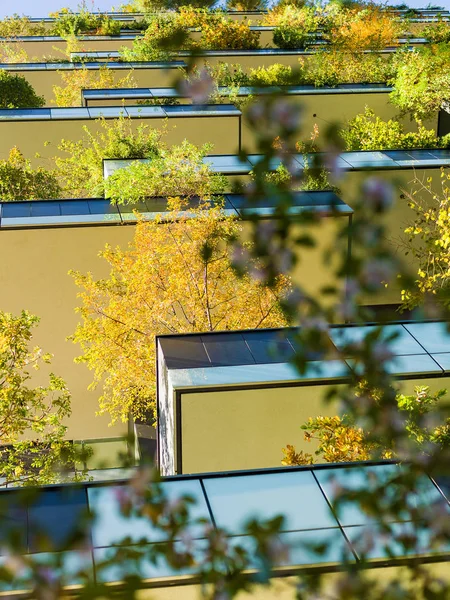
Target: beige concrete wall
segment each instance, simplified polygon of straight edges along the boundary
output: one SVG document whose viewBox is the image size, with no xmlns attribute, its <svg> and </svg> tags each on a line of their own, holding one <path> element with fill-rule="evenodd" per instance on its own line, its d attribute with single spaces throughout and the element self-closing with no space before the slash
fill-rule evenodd
<svg viewBox="0 0 450 600">
<path fill-rule="evenodd" d="M 406 269 L 410 269 L 413 275 L 416 271 L 416 267 L 411 255 L 405 256 L 402 244 L 405 238 L 404 233 L 405 228 L 411 224 L 414 215 L 408 205 L 408 201 L 404 192 L 413 190 L 415 178 L 425 183 L 428 178 L 432 178 L 432 189 L 437 195 L 442 191 L 439 167 L 433 168 L 416 170 L 412 169 L 360 171 L 350 171 L 344 174 L 340 180 L 335 182 L 339 189 L 338 194 L 342 200 L 355 210 L 361 198 L 361 185 L 370 177 L 375 177 L 392 185 L 395 191 L 395 201 L 393 206 L 386 214 L 384 221 L 387 237 L 392 243 L 393 252 L 403 261 Z M 366 298 L 364 302 L 368 304 L 394 304 L 400 302 L 400 288 L 393 286 L 382 290 L 378 295 Z M 247 176 L 237 178 L 229 177 L 229 189 L 231 190 L 233 180 L 238 179 L 243 182 L 247 182 L 251 179 Z"/>
<path fill-rule="evenodd" d="M 289 102 L 301 108 L 301 129 L 298 138 L 303 141 L 308 141 L 316 124 L 319 130 L 319 143 L 329 125 L 333 124 L 345 127 L 349 121 L 358 115 L 365 112 L 366 106 L 373 110 L 378 117 L 385 121 L 392 119 L 399 119 L 406 131 L 417 131 L 417 125 L 407 116 L 400 118 L 398 109 L 389 101 L 389 93 L 358 93 L 343 94 L 332 93 L 292 95 L 286 97 Z M 242 136 L 243 144 L 252 146 L 253 136 L 244 119 Z M 437 132 L 438 118 L 438 112 L 434 117 L 424 122 L 424 126 Z"/>
<path fill-rule="evenodd" d="M 311 417 L 340 415 L 337 403 L 327 403 L 324 398 L 330 386 L 321 385 L 277 387 L 263 389 L 223 390 L 181 394 L 182 469 L 181 473 L 196 473 L 274 467 L 281 466 L 282 454 L 281 449 L 288 444 L 295 446 L 297 450 L 312 453 L 317 449 L 317 442 L 304 441 L 304 432 L 299 428 Z M 412 394 L 415 386 L 429 385 L 432 393 L 440 389 L 450 389 L 450 378 L 424 379 L 398 381 L 398 389 L 403 393 Z"/>
<path fill-rule="evenodd" d="M 7 41 L 8 45 L 12 47 L 15 52 L 24 50 L 32 61 L 38 62 L 51 57 L 60 59 L 65 55 L 67 48 L 67 43 L 64 39 L 44 40 L 32 39 L 34 40 L 22 40 L 18 39 L 12 39 Z M 79 50 L 84 52 L 99 51 L 119 51 L 122 47 L 131 48 L 134 40 L 115 38 L 107 38 L 87 39 L 85 36 L 78 39 Z"/>
<path fill-rule="evenodd" d="M 416 273 L 416 264 L 411 255 L 406 256 L 402 244 L 405 239 L 404 230 L 411 224 L 414 214 L 408 206 L 408 201 L 404 194 L 404 190 L 412 191 L 415 177 L 421 181 L 426 182 L 428 178 L 432 178 L 432 189 L 438 194 L 441 190 L 440 168 L 413 171 L 413 169 L 397 170 L 383 170 L 370 172 L 364 171 L 355 171 L 347 174 L 339 185 L 341 189 L 341 198 L 353 208 L 361 198 L 360 190 L 363 183 L 370 176 L 390 183 L 394 186 L 395 194 L 395 201 L 393 206 L 386 214 L 383 220 L 386 230 L 386 234 L 392 245 L 393 252 L 403 261 L 404 266 L 414 274 Z M 400 295 L 401 287 L 391 286 L 375 296 L 368 297 L 365 301 L 369 304 L 398 303 L 401 299 Z"/>
<path fill-rule="evenodd" d="M 177 76 L 178 69 L 147 69 L 143 68 L 135 69 L 120 69 L 108 67 L 113 73 L 115 82 L 120 81 L 131 72 L 134 81 L 137 87 L 168 87 L 173 86 L 174 81 Z M 61 74 L 72 72 L 67 70 L 56 70 L 51 69 L 39 70 L 28 70 L 17 69 L 17 71 L 11 69 L 9 72 L 21 75 L 27 79 L 34 88 L 37 94 L 44 97 L 48 106 L 55 105 L 54 97 L 53 86 L 59 86 L 66 87 Z M 95 72 L 95 69 L 90 69 L 91 72 Z"/>
<path fill-rule="evenodd" d="M 7 158 L 12 147 L 17 146 L 27 158 L 31 160 L 33 166 L 49 166 L 49 159 L 55 156 L 66 155 L 57 149 L 62 139 L 76 141 L 84 137 L 83 127 L 87 125 L 92 132 L 101 130 L 101 121 L 92 119 L 88 120 L 78 120 L 6 121 L 0 120 L 0 160 Z M 214 143 L 213 152 L 234 154 L 238 151 L 239 141 L 239 117 L 213 117 L 152 118 L 146 119 L 135 118 L 131 120 L 133 129 L 137 129 L 140 125 L 145 124 L 152 128 L 159 129 L 167 128 L 167 134 L 164 139 L 169 145 L 179 144 L 186 139 L 197 145 L 208 143 Z"/>
<path fill-rule="evenodd" d="M 54 355 L 51 370 L 64 378 L 72 394 L 72 415 L 68 423 L 68 439 L 79 439 L 120 436 L 126 432 L 126 425 L 108 427 L 109 417 L 95 417 L 100 390 L 88 392 L 87 387 L 93 378 L 85 365 L 74 364 L 74 358 L 80 354 L 80 347 L 66 340 L 74 331 L 80 317 L 74 312 L 79 303 L 76 297 L 77 289 L 72 278 L 68 274 L 69 268 L 83 272 L 91 271 L 95 277 L 107 276 L 106 262 L 97 256 L 107 242 L 114 246 L 118 244 L 124 246 L 133 237 L 134 227 L 111 226 L 104 227 L 34 230 L 0 230 L 0 254 L 3 258 L 0 264 L 0 308 L 16 314 L 25 308 L 42 319 L 36 331 L 33 342 Z"/>
<path fill-rule="evenodd" d="M 295 282 L 307 293 L 316 296 L 324 285 L 335 285 L 343 289 L 344 280 L 337 280 L 334 276 L 334 270 L 337 266 L 337 260 L 325 265 L 324 254 L 332 245 L 338 234 L 348 223 L 348 216 L 335 217 L 331 216 L 322 216 L 316 226 L 301 226 L 296 224 L 291 227 L 291 239 L 304 235 L 311 235 L 315 242 L 315 246 L 311 248 L 298 246 L 292 243 L 291 249 L 299 260 L 290 274 Z M 243 223 L 243 239 L 249 239 L 253 226 L 249 221 Z"/>
<path fill-rule="evenodd" d="M 239 593 L 236 598 L 240 600 L 296 600 L 298 584 L 303 576 L 299 575 L 271 579 L 270 585 L 264 586 L 256 584 L 248 591 Z M 202 589 L 200 585 L 170 586 L 139 591 L 137 595 L 138 600 L 202 600 Z M 369 580 L 382 585 L 394 580 L 400 580 L 407 589 L 411 589 L 410 579 L 411 574 L 407 567 L 394 567 L 367 569 L 366 573 Z M 329 573 L 323 575 L 321 579 L 322 585 L 322 598 L 336 599 L 336 590 L 342 589 L 338 584 L 343 575 L 337 573 Z M 450 583 L 450 570 L 446 561 L 439 563 L 422 565 L 423 570 L 432 576 L 446 582 Z M 417 595 L 414 600 L 425 600 L 422 595 Z"/>
<path fill-rule="evenodd" d="M 296 445 L 297 449 L 312 452 L 316 449 L 315 445 L 304 441 L 304 436 L 300 427 L 311 417 L 336 414 L 336 406 L 325 404 L 324 397 L 329 387 L 321 386 L 272 388 L 266 389 L 248 389 L 240 391 L 224 391 L 182 394 L 181 400 L 182 410 L 182 473 L 194 473 L 275 467 L 280 466 L 283 455 L 281 449 L 288 444 Z"/>
</svg>

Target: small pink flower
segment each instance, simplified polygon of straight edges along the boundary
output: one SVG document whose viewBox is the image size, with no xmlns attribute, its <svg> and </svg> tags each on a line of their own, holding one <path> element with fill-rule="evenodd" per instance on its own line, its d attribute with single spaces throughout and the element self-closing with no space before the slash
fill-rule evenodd
<svg viewBox="0 0 450 600">
<path fill-rule="evenodd" d="M 392 206 L 394 199 L 394 194 L 393 187 L 388 183 L 380 179 L 373 177 L 366 179 L 362 189 L 364 202 L 373 212 L 378 213 L 384 212 Z"/>
<path fill-rule="evenodd" d="M 206 104 L 214 90 L 214 80 L 206 69 L 202 69 L 198 75 L 198 76 L 190 80 L 184 80 L 181 85 L 181 92 L 192 99 L 193 104 Z"/>
</svg>

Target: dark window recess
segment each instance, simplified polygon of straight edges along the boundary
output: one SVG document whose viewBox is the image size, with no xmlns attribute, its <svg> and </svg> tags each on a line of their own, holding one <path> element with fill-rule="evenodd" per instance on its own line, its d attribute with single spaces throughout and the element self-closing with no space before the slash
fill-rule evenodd
<svg viewBox="0 0 450 600">
<path fill-rule="evenodd" d="M 443 109 L 440 110 L 438 118 L 438 136 L 442 136 L 446 135 L 450 133 L 450 111 L 450 105 L 448 111 Z"/>
</svg>

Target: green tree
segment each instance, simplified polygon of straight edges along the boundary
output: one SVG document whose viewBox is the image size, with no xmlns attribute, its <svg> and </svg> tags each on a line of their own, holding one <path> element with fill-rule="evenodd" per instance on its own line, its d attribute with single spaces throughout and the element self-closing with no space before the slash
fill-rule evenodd
<svg viewBox="0 0 450 600">
<path fill-rule="evenodd" d="M 83 473 L 77 471 L 75 465 L 77 454 L 72 444 L 64 439 L 67 427 L 62 423 L 71 414 L 70 401 L 70 394 L 63 380 L 50 372 L 48 385 L 32 386 L 31 369 L 37 370 L 44 364 L 50 364 L 51 355 L 42 353 L 39 347 L 29 348 L 32 338 L 32 330 L 40 320 L 24 310 L 18 317 L 8 313 L 0 312 L 0 437 L 2 444 L 0 448 L 0 475 L 4 484 L 25 485 L 33 485 L 56 482 L 65 479 L 83 479 Z"/>
<path fill-rule="evenodd" d="M 23 76 L 11 73 L 5 70 L 0 70 L 0 109 L 27 108 L 38 108 L 44 106 L 45 100 L 43 96 L 38 96 L 32 86 Z"/>
<path fill-rule="evenodd" d="M 10 152 L 8 159 L 0 161 L 0 200 L 5 201 L 30 200 L 41 199 L 49 199 L 61 197 L 61 190 L 55 173 L 40 167 L 33 169 L 30 163 L 21 153 L 17 148 L 13 148 Z"/>
</svg>

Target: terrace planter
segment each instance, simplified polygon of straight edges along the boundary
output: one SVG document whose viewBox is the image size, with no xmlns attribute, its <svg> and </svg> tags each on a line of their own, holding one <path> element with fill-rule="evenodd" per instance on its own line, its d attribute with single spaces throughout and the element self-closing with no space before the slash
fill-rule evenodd
<svg viewBox="0 0 450 600">
<path fill-rule="evenodd" d="M 53 86 L 64 86 L 61 74 L 84 68 L 95 72 L 102 68 L 106 68 L 112 72 L 116 82 L 125 77 L 132 71 L 133 78 L 138 87 L 150 84 L 163 87 L 173 85 L 178 69 L 186 66 L 185 61 L 173 61 L 171 62 L 140 62 L 136 63 L 100 62 L 92 62 L 84 64 L 78 63 L 34 63 L 0 64 L 0 68 L 25 77 L 33 87 L 37 94 L 44 97 L 48 106 L 54 101 Z"/>
<path fill-rule="evenodd" d="M 28 36 L 10 39 L 0 38 L 0 42 L 5 42 L 17 51 L 21 49 L 25 50 L 31 61 L 40 61 L 47 57 L 51 56 L 57 59 L 63 56 L 67 48 L 67 41 L 63 38 L 56 36 Z M 131 48 L 136 35 L 134 34 L 123 34 L 119 36 L 104 36 L 92 34 L 85 34 L 76 38 L 84 51 L 119 51 L 121 47 Z"/>
<path fill-rule="evenodd" d="M 411 190 L 414 177 L 423 182 L 432 177 L 433 192 L 439 193 L 441 189 L 440 167 L 450 167 L 450 150 L 413 150 L 409 151 L 394 150 L 390 151 L 342 152 L 336 164 L 342 171 L 342 176 L 338 183 L 341 198 L 350 208 L 354 209 L 361 196 L 361 187 L 368 177 L 374 176 L 385 181 L 394 187 L 396 194 L 394 205 L 384 219 L 387 235 L 397 248 L 398 244 L 396 240 L 403 235 L 404 230 L 410 223 L 412 216 L 405 193 Z M 261 158 L 259 155 L 251 155 L 244 161 L 235 155 L 214 155 L 204 158 L 213 171 L 226 175 L 229 179 L 228 191 L 231 191 L 234 181 L 239 180 L 244 184 L 250 182 L 250 172 Z M 401 300 L 400 287 L 393 286 L 383 290 L 376 298 L 376 303 L 380 305 L 398 305 Z M 123 168 L 130 164 L 132 160 L 120 161 L 104 161 L 106 177 L 119 168 Z M 294 157 L 299 171 L 304 167 L 305 156 L 299 154 Z M 300 277 L 303 286 L 308 282 L 322 281 L 316 274 L 308 278 Z M 416 272 L 417 266 L 409 255 L 409 265 L 412 275 Z M 372 296 L 362 299 L 363 304 L 371 305 L 375 302 Z M 274 159 L 270 168 L 275 170 L 280 163 L 281 159 Z M 323 242 L 332 239 L 328 234 Z"/>
<path fill-rule="evenodd" d="M 332 122 L 344 125 L 358 114 L 364 113 L 365 107 L 369 107 L 385 121 L 397 117 L 398 110 L 389 100 L 389 95 L 393 88 L 381 84 L 343 84 L 336 87 L 292 86 L 240 87 L 237 94 L 240 99 L 249 95 L 256 96 L 273 93 L 283 94 L 285 100 L 302 107 L 302 135 L 307 137 L 316 123 L 321 128 Z M 82 91 L 82 105 L 89 107 L 126 105 L 133 105 L 139 100 L 151 100 L 163 104 L 170 99 L 175 99 L 179 103 L 191 103 L 191 99 L 184 96 L 174 88 L 135 88 L 106 90 L 94 89 Z M 242 142 L 245 147 L 252 147 L 254 135 L 243 122 Z M 416 131 L 416 125 L 407 116 L 400 120 L 406 131 Z M 429 129 L 438 130 L 438 114 L 433 118 L 423 124 Z M 221 87 L 218 91 L 225 100 L 229 95 L 229 88 Z"/>
<path fill-rule="evenodd" d="M 338 405 L 324 402 L 325 395 L 331 387 L 340 386 L 350 381 L 352 367 L 342 360 L 313 358 L 307 363 L 305 373 L 301 375 L 289 361 L 294 356 L 295 329 L 271 329 L 183 335 L 158 336 L 157 342 L 158 380 L 157 389 L 159 466 L 163 475 L 277 467 L 282 459 L 282 448 L 295 443 L 296 450 L 313 453 L 317 445 L 304 440 L 300 428 L 310 417 L 338 415 Z M 386 332 L 399 335 L 392 346 L 393 357 L 387 368 L 399 380 L 402 393 L 412 393 L 415 385 L 429 385 L 433 392 L 450 386 L 449 354 L 439 354 L 448 350 L 450 342 L 445 323 L 410 323 L 385 325 Z M 330 343 L 340 348 L 348 341 L 364 338 L 374 325 L 360 326 L 335 326 L 330 331 Z"/>
<path fill-rule="evenodd" d="M 92 378 L 86 366 L 74 363 L 74 357 L 79 354 L 79 348 L 65 340 L 73 332 L 79 319 L 74 310 L 79 304 L 74 283 L 67 274 L 70 269 L 93 273 L 94 278 L 107 277 L 108 269 L 106 262 L 97 255 L 107 242 L 113 247 L 119 246 L 125 248 L 133 238 L 136 220 L 133 206 L 112 206 L 107 199 L 81 199 L 77 200 L 65 200 L 0 203 L 0 252 L 9 258 L 0 264 L 0 278 L 2 282 L 2 300 L 6 309 L 15 313 L 23 308 L 23 291 L 26 290 L 28 311 L 39 315 L 41 319 L 36 343 L 51 349 L 55 356 L 52 367 L 66 382 L 72 394 L 72 414 L 67 435 L 72 439 L 83 439 L 102 436 L 110 437 L 124 433 L 120 425 L 108 430 L 108 417 L 93 419 L 97 408 L 100 389 L 87 392 L 88 385 Z M 324 217 L 318 229 L 323 245 L 327 244 L 336 227 L 351 217 L 351 210 L 334 195 L 318 192 L 310 194 L 300 194 L 297 204 L 292 211 L 293 220 L 301 211 L 315 206 Z M 310 281 L 315 285 L 330 281 L 331 271 L 320 262 L 317 250 L 311 248 L 306 262 L 298 267 L 297 274 L 301 282 Z M 227 213 L 245 220 L 247 210 L 252 210 L 238 196 L 226 195 Z M 137 208 L 148 218 L 166 211 L 167 199 L 151 199 Z M 272 219 L 274 207 L 269 202 L 257 209 L 261 219 Z M 336 208 L 341 211 L 333 216 L 328 212 L 330 201 L 334 201 Z M 29 257 L 38 255 L 39 261 L 32 261 Z"/>
<path fill-rule="evenodd" d="M 0 157 L 7 157 L 11 148 L 16 145 L 36 165 L 45 165 L 48 159 L 58 154 L 58 145 L 62 139 L 77 141 L 83 137 L 83 126 L 88 126 L 92 133 L 101 130 L 100 118 L 107 120 L 116 119 L 121 116 L 130 117 L 134 128 L 147 123 L 151 128 L 164 129 L 168 124 L 166 140 L 168 144 L 179 144 L 186 139 L 197 145 L 212 143 L 218 148 L 223 148 L 225 152 L 236 152 L 239 147 L 241 124 L 241 112 L 233 106 L 222 105 L 218 106 L 213 105 L 203 107 L 183 106 L 185 107 L 170 106 L 165 108 L 149 106 L 139 106 L 124 108 L 73 108 L 0 110 Z M 34 158 L 36 153 L 40 154 L 40 158 Z"/>
</svg>

